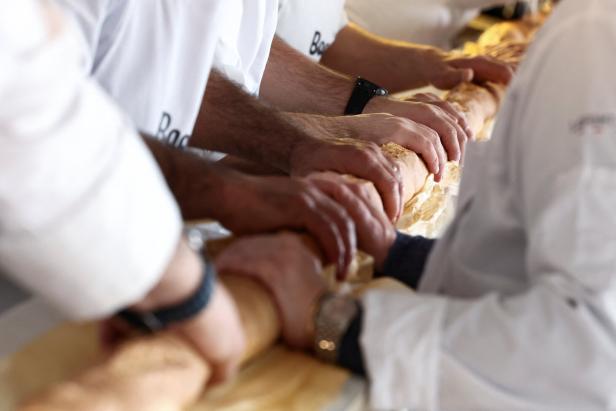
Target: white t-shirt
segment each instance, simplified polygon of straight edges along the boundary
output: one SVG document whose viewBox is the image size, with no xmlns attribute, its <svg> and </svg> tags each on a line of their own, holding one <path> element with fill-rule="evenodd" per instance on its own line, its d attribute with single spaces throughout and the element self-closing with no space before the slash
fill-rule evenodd
<svg viewBox="0 0 616 411">
<path fill-rule="evenodd" d="M 346 0 L 346 8 L 350 20 L 371 32 L 392 39 L 431 45 L 447 49 L 451 48 L 451 41 L 469 21 L 478 15 L 479 9 L 499 4 L 510 3 L 516 0 L 353 0 Z"/>
<path fill-rule="evenodd" d="M 177 246 L 182 227 L 179 212 L 154 160 L 128 120 L 92 80 L 88 78 L 81 67 L 77 29 L 59 21 L 59 32 L 51 33 L 49 17 L 37 0 L 0 0 L 0 143 L 0 271 L 71 318 L 81 320 L 106 316 L 139 300 L 157 283 Z"/>
<path fill-rule="evenodd" d="M 432 252 L 418 293 L 369 292 L 365 300 L 362 345 L 371 382 L 373 408 L 454 411 L 497 410 L 588 411 L 613 409 L 616 402 L 616 217 L 616 79 L 616 2 L 609 0 L 563 0 L 538 36 L 508 93 L 490 143 L 470 146 L 455 220 Z"/>
<path fill-rule="evenodd" d="M 81 29 L 87 68 L 93 76 L 130 116 L 141 130 L 175 146 L 184 147 L 192 133 L 201 104 L 218 39 L 221 29 L 229 24 L 228 0 L 54 0 L 74 17 Z"/>
<path fill-rule="evenodd" d="M 258 94 L 261 82 L 268 60 L 273 39 L 275 33 L 278 14 L 278 0 L 225 0 L 225 23 L 216 48 L 214 67 L 230 79 L 242 86 L 246 92 L 254 95 Z"/>
<path fill-rule="evenodd" d="M 277 34 L 290 45 L 315 61 L 319 61 L 326 50 L 334 41 L 339 31 L 347 25 L 348 21 L 344 9 L 345 0 L 280 0 Z"/>
</svg>

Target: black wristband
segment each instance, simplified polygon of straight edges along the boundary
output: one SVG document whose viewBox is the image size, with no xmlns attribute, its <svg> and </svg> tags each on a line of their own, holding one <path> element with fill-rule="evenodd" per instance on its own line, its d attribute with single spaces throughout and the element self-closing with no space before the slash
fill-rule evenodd
<svg viewBox="0 0 616 411">
<path fill-rule="evenodd" d="M 179 304 L 149 312 L 141 312 L 126 309 L 119 312 L 117 316 L 135 328 L 147 333 L 151 333 L 159 331 L 166 328 L 171 324 L 185 321 L 191 319 L 207 307 L 213 293 L 216 282 L 216 271 L 212 262 L 204 261 L 204 266 L 202 279 L 200 285 L 193 295 L 183 302 Z"/>
<path fill-rule="evenodd" d="M 435 240 L 417 236 L 411 236 L 398 232 L 395 240 L 384 263 L 382 272 L 376 274 L 377 277 L 391 277 L 415 289 L 419 286 L 427 261 L 435 241 Z"/>
<path fill-rule="evenodd" d="M 360 77 L 359 76 L 356 80 L 354 89 L 348 102 L 344 112 L 345 115 L 356 115 L 361 114 L 368 103 L 373 97 L 380 96 L 386 96 L 390 93 L 385 89 L 371 82 Z"/>
</svg>

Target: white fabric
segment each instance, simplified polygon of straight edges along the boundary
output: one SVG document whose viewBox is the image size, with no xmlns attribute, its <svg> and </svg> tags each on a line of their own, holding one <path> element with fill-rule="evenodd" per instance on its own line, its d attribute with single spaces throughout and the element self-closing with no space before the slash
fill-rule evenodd
<svg viewBox="0 0 616 411">
<path fill-rule="evenodd" d="M 374 408 L 450 411 L 507 410 L 591 411 L 616 409 L 616 212 L 616 76 L 616 3 L 612 0 L 588 0 L 582 5 L 577 0 L 564 0 L 540 33 L 508 94 L 491 143 L 469 148 L 457 217 L 431 254 L 418 295 L 375 292 L 366 297 L 362 346 L 372 384 L 371 395 Z"/>
<path fill-rule="evenodd" d="M 87 69 L 111 96 L 115 99 L 141 130 L 171 144 L 181 147 L 186 145 L 194 127 L 201 104 L 221 28 L 230 25 L 225 8 L 232 0 L 55 0 L 72 15 L 80 26 L 83 37 L 84 52 L 87 57 Z"/>
<path fill-rule="evenodd" d="M 276 28 L 278 13 L 278 0 L 224 0 L 225 6 L 225 24 L 216 49 L 214 67 L 229 78 L 243 87 L 246 92 L 254 95 L 258 94 L 261 82 L 266 66 Z"/>
<path fill-rule="evenodd" d="M 478 15 L 480 8 L 501 4 L 511 3 L 516 0 L 353 0 L 346 0 L 346 9 L 350 20 L 362 27 L 376 34 L 393 39 L 431 45 L 447 49 L 451 48 L 451 42 L 455 36 L 467 23 Z"/>
<path fill-rule="evenodd" d="M 59 33 L 51 34 L 47 17 L 39 9 L 41 3 L 35 0 L 0 0 L 0 164 L 0 270 L 31 291 L 45 299 L 73 319 L 99 318 L 137 301 L 155 285 L 175 250 L 181 229 L 179 212 L 151 156 L 131 125 L 96 85 L 86 78 L 80 66 L 76 30 L 60 29 Z"/>
<path fill-rule="evenodd" d="M 319 61 L 326 50 L 334 41 L 339 31 L 347 25 L 348 21 L 344 8 L 345 0 L 280 0 L 277 34 L 290 45 L 315 61 Z"/>
</svg>

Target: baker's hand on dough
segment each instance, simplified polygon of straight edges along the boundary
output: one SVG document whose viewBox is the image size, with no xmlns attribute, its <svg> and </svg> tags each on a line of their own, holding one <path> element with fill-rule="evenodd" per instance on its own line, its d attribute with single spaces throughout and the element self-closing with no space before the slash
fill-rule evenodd
<svg viewBox="0 0 616 411">
<path fill-rule="evenodd" d="M 464 57 L 459 57 L 454 54 L 451 55 L 438 52 L 433 52 L 428 58 L 433 66 L 433 71 L 429 82 L 439 89 L 450 89 L 461 83 L 466 82 L 482 83 L 491 82 L 503 84 L 507 84 L 511 81 L 514 71 L 511 65 L 497 59 L 486 56 Z"/>
<path fill-rule="evenodd" d="M 359 249 L 374 257 L 377 266 L 381 266 L 387 255 L 389 247 L 393 244 L 396 236 L 395 228 L 384 212 L 379 195 L 372 183 L 349 176 L 329 172 L 312 174 L 307 178 L 340 204 L 344 206 L 355 223 Z"/>
<path fill-rule="evenodd" d="M 424 125 L 403 117 L 399 117 L 385 113 L 375 113 L 353 116 L 341 117 L 339 121 L 343 127 L 352 134 L 355 138 L 372 142 L 380 146 L 390 142 L 395 143 L 416 153 L 423 159 L 430 173 L 439 176 L 447 163 L 447 154 L 438 134 L 433 130 Z"/>
<path fill-rule="evenodd" d="M 173 324 L 168 331 L 173 332 L 191 343 L 206 360 L 213 372 L 210 382 L 214 383 L 226 380 L 236 372 L 245 347 L 245 339 L 239 316 L 235 304 L 222 283 L 216 283 L 211 297 L 206 307 L 193 317 L 181 323 Z M 202 281 L 203 269 L 201 258 L 190 249 L 184 239 L 182 239 L 164 274 L 156 285 L 143 299 L 132 306 L 131 310 L 148 312 L 180 303 L 191 296 Z M 129 326 L 115 318 L 104 323 L 102 327 L 102 342 L 108 348 L 112 348 L 126 338 L 136 334 Z"/>
<path fill-rule="evenodd" d="M 312 307 L 326 289 L 325 282 L 320 275 L 323 268 L 319 258 L 301 239 L 299 235 L 290 233 L 265 235 L 242 238 L 231 245 L 215 260 L 218 271 L 248 276 L 257 279 L 270 291 L 279 309 L 284 339 L 291 346 L 299 348 L 309 348 L 311 339 L 310 326 L 312 322 Z"/>
<path fill-rule="evenodd" d="M 387 97 L 378 97 L 371 100 L 366 107 L 365 113 L 388 113 L 400 117 L 407 118 L 421 125 L 426 126 L 420 130 L 431 141 L 438 139 L 444 148 L 447 156 L 444 159 L 439 156 L 440 164 L 447 161 L 459 161 L 461 157 L 461 146 L 472 136 L 465 130 L 466 124 L 460 123 L 458 118 L 435 104 L 418 101 L 403 101 Z M 436 175 L 438 180 L 444 170 L 444 165 Z M 442 155 L 439 151 L 437 154 Z"/>
<path fill-rule="evenodd" d="M 223 191 L 225 198 L 221 203 L 226 205 L 217 216 L 220 222 L 236 234 L 253 234 L 288 229 L 305 231 L 312 235 L 322 250 L 328 262 L 335 264 L 339 275 L 343 275 L 347 270 L 356 253 L 356 238 L 353 220 L 344 207 L 331 198 L 310 181 L 302 178 L 276 177 L 257 177 L 242 175 L 237 175 L 225 181 Z"/>
<path fill-rule="evenodd" d="M 306 176 L 315 172 L 332 171 L 342 174 L 347 174 L 367 180 L 373 183 L 377 189 L 382 199 L 385 211 L 391 220 L 395 220 L 399 217 L 402 207 L 402 186 L 400 173 L 395 164 L 383 154 L 379 146 L 373 142 L 360 140 L 354 138 L 338 137 L 328 135 L 321 139 L 312 139 L 299 142 L 295 147 L 291 156 L 291 174 L 298 176 Z"/>
</svg>

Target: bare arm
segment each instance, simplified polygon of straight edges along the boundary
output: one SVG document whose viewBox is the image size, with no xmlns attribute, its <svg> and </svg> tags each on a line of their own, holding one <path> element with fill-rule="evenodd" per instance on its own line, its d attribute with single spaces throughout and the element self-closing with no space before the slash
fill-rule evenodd
<svg viewBox="0 0 616 411">
<path fill-rule="evenodd" d="M 393 219 L 400 213 L 400 178 L 392 163 L 384 155 L 376 144 L 345 137 L 341 129 L 326 126 L 314 121 L 298 121 L 295 116 L 279 112 L 242 91 L 239 87 L 217 73 L 213 73 L 209 81 L 190 145 L 211 150 L 222 151 L 249 161 L 273 167 L 293 176 L 305 176 L 316 171 L 334 171 L 344 174 L 350 174 L 373 182 L 383 198 L 389 216 Z M 286 94 L 290 96 L 294 92 L 290 89 Z"/>
<path fill-rule="evenodd" d="M 288 173 L 292 170 L 290 161 L 294 147 L 299 142 L 310 140 L 311 136 L 286 120 L 284 115 L 259 101 L 245 92 L 238 86 L 217 72 L 212 72 L 190 143 L 191 146 L 223 152 L 256 162 L 277 168 Z"/>
<path fill-rule="evenodd" d="M 321 65 L 316 64 L 291 47 L 277 36 L 273 42 L 269 60 L 263 79 L 260 92 L 263 99 L 281 109 L 286 111 L 335 115 L 342 115 L 354 86 L 354 81 L 351 77 L 337 73 Z"/>
<path fill-rule="evenodd" d="M 437 48 L 390 40 L 370 33 L 353 24 L 349 24 L 337 34 L 336 39 L 323 56 L 321 63 L 330 68 L 350 75 L 361 76 L 377 83 L 393 92 L 408 90 L 426 86 L 430 84 L 442 89 L 449 89 L 463 82 L 473 81 L 482 83 L 488 81 L 506 84 L 511 79 L 512 71 L 508 65 L 483 56 L 475 57 L 467 57 L 451 54 Z"/>
<path fill-rule="evenodd" d="M 252 234 L 286 229 L 306 231 L 315 237 L 328 261 L 337 265 L 339 275 L 344 275 L 354 255 L 356 246 L 354 219 L 358 224 L 369 224 L 373 219 L 368 212 L 353 215 L 353 221 L 346 210 L 353 208 L 357 202 L 369 202 L 359 194 L 336 199 L 311 180 L 276 176 L 266 177 L 249 176 L 215 163 L 211 163 L 195 155 L 164 144 L 147 136 L 145 140 L 154 155 L 179 205 L 185 219 L 210 219 L 217 220 L 236 234 Z"/>
</svg>

